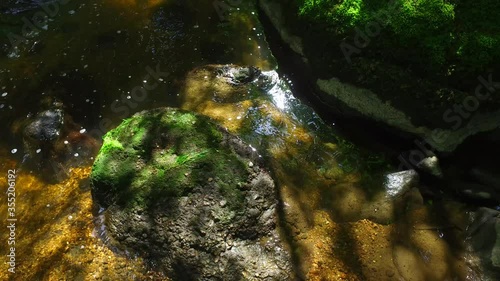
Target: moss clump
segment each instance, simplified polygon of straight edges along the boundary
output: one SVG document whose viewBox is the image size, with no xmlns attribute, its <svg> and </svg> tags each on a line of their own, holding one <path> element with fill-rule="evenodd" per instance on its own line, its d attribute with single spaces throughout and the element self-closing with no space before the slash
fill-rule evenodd
<svg viewBox="0 0 500 281">
<path fill-rule="evenodd" d="M 202 187 L 208 184 L 215 184 L 227 200 L 229 206 L 236 209 L 242 203 L 243 197 L 238 188 L 238 184 L 247 180 L 249 173 L 242 159 L 232 151 L 229 146 L 224 144 L 224 133 L 206 117 L 199 116 L 192 113 L 168 108 L 139 113 L 124 121 L 115 129 L 107 133 L 104 137 L 104 143 L 94 163 L 91 178 L 93 186 L 93 193 L 99 203 L 105 206 L 116 204 L 126 208 L 143 208 L 167 201 L 171 198 L 188 194 L 194 187 Z"/>
<path fill-rule="evenodd" d="M 398 0 L 390 1 L 368 0 L 296 0 L 298 7 L 298 14 L 306 21 L 318 27 L 321 33 L 327 32 L 331 36 L 325 36 L 325 40 L 332 38 L 342 38 L 348 40 L 361 31 L 371 38 L 369 46 L 359 55 L 365 57 L 373 54 L 377 58 L 391 59 L 395 62 L 414 66 L 423 73 L 431 71 L 432 75 L 443 75 L 448 76 L 455 73 L 473 74 L 477 72 L 483 73 L 487 67 L 496 67 L 497 62 L 500 58 L 500 18 L 496 15 L 500 14 L 500 2 L 493 0 L 468 1 L 462 0 Z M 369 28 L 376 30 L 376 26 L 380 27 L 380 34 L 370 35 Z M 352 38 L 349 42 L 353 45 Z"/>
</svg>

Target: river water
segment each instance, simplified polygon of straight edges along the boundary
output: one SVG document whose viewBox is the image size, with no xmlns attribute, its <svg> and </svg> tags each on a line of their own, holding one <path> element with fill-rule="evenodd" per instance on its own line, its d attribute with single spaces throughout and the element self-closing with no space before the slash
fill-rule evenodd
<svg viewBox="0 0 500 281">
<path fill-rule="evenodd" d="M 88 180 L 92 161 L 101 136 L 135 112 L 162 106 L 179 107 L 208 115 L 252 145 L 265 159 L 278 185 L 283 206 L 282 232 L 288 242 L 300 276 L 307 280 L 482 280 L 470 261 L 460 238 L 467 221 L 467 207 L 455 202 L 429 202 L 418 198 L 385 217 L 376 215 L 378 209 L 369 204 L 384 190 L 384 175 L 395 171 L 383 154 L 354 144 L 359 142 L 342 137 L 332 121 L 327 125 L 309 106 L 294 96 L 294 85 L 280 69 L 266 41 L 265 32 L 258 20 L 257 10 L 248 2 L 237 6 L 217 5 L 224 1 L 122 0 L 59 1 L 25 0 L 3 2 L 0 6 L 0 154 L 0 184 L 7 187 L 8 170 L 16 169 L 16 274 L 9 273 L 7 264 L 2 263 L 0 280 L 124 280 L 165 279 L 139 257 L 117 255 L 98 240 L 93 221 L 93 209 Z M 60 100 L 67 115 L 71 116 L 73 133 L 66 136 L 72 147 L 70 159 L 47 168 L 27 164 L 33 156 L 26 151 L 22 135 L 23 124 L 39 112 L 47 98 Z M 276 82 L 263 92 L 227 97 L 209 90 L 210 73 L 205 65 L 252 65 L 258 67 Z M 7 243 L 9 233 L 1 231 L 0 250 L 4 259 L 10 250 Z M 0 199 L 0 218 L 8 218 L 6 197 Z M 52 178 L 46 174 L 61 172 L 65 176 Z"/>
</svg>

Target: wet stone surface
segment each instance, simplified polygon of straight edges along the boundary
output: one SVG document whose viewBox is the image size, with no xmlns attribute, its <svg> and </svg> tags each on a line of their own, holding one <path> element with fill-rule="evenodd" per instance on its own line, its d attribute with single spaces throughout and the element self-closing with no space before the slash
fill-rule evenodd
<svg viewBox="0 0 500 281">
<path fill-rule="evenodd" d="M 153 261 L 161 271 L 174 280 L 294 280 L 290 257 L 277 232 L 277 196 L 274 182 L 267 172 L 260 167 L 258 157 L 247 144 L 216 126 L 204 117 L 168 108 L 162 108 L 139 113 L 106 135 L 103 147 L 95 162 L 92 173 L 93 195 L 97 203 L 107 208 L 102 214 L 104 227 L 102 238 L 117 249 L 133 251 Z M 111 172 L 119 164 L 126 173 Z"/>
</svg>

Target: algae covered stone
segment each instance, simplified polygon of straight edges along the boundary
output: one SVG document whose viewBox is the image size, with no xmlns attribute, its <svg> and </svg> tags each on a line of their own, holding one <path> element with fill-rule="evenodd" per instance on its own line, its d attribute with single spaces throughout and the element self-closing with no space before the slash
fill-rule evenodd
<svg viewBox="0 0 500 281">
<path fill-rule="evenodd" d="M 109 245 L 123 251 L 132 251 L 148 259 L 173 280 L 293 280 L 289 255 L 282 243 L 276 229 L 277 215 L 277 194 L 273 180 L 261 166 L 259 155 L 237 137 L 231 135 L 207 118 L 190 112 L 169 108 L 161 108 L 138 113 L 105 135 L 103 145 L 95 161 L 91 176 L 93 198 L 98 205 L 104 209 L 100 215 L 101 235 Z"/>
<path fill-rule="evenodd" d="M 217 127 L 206 118 L 187 112 L 183 112 L 171 109 L 161 109 L 152 111 L 140 113 L 125 121 L 118 127 L 105 135 L 103 145 L 97 157 L 93 167 L 92 180 L 95 184 L 95 193 L 101 205 L 106 206 L 116 203 L 124 207 L 146 207 L 171 197 L 188 193 L 194 186 L 202 184 L 211 178 L 216 180 L 221 190 L 225 192 L 234 207 L 241 199 L 240 191 L 227 188 L 245 180 L 248 176 L 244 163 L 233 153 L 227 148 L 222 147 L 223 135 Z"/>
</svg>

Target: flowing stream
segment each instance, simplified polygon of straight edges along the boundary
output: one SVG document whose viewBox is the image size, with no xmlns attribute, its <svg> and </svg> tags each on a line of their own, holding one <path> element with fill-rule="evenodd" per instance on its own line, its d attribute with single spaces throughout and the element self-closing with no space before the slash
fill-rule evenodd
<svg viewBox="0 0 500 281">
<path fill-rule="evenodd" d="M 294 83 L 281 70 L 266 41 L 265 31 L 258 20 L 257 10 L 250 4 L 217 6 L 218 1 L 131 0 L 47 1 L 10 1 L 0 4 L 0 167 L 0 186 L 6 186 L 8 169 L 17 169 L 16 190 L 16 279 L 11 280 L 126 280 L 163 279 L 153 266 L 139 257 L 119 255 L 110 250 L 98 239 L 88 178 L 100 137 L 135 112 L 163 106 L 178 107 L 210 116 L 231 132 L 240 136 L 264 157 L 280 189 L 280 198 L 283 204 L 282 233 L 286 237 L 300 276 L 307 280 L 481 280 L 462 243 L 467 220 L 467 206 L 452 201 L 430 202 L 417 198 L 399 209 L 390 210 L 388 215 L 378 215 L 379 208 L 370 203 L 384 190 L 384 175 L 396 171 L 382 153 L 354 144 L 359 142 L 342 136 L 333 122 L 327 124 L 305 103 L 294 96 Z M 71 117 L 71 126 L 64 142 L 72 148 L 60 148 L 61 153 L 70 152 L 63 161 L 47 159 L 43 167 L 33 164 L 36 158 L 23 141 L 22 127 L 39 112 L 47 99 L 59 101 L 66 115 Z M 205 65 L 258 66 L 272 82 L 264 91 L 229 97 L 209 90 L 205 81 L 210 78 Z M 0 251 L 3 259 L 8 251 L 8 233 L 0 232 Z M 0 219 L 8 216 L 6 198 L 0 197 Z M 2 261 L 0 280 L 8 280 L 7 265 Z"/>
</svg>

